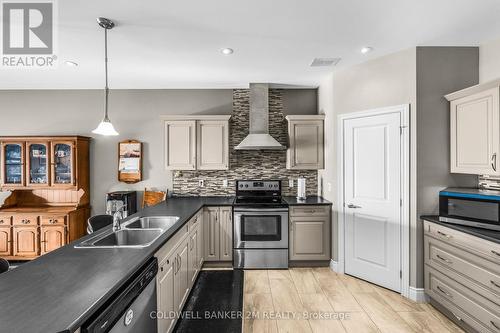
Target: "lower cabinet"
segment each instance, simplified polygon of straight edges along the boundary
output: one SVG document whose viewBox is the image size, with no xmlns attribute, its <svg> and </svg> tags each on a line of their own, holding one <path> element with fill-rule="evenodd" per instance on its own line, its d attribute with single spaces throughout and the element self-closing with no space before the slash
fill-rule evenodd
<svg viewBox="0 0 500 333">
<path fill-rule="evenodd" d="M 232 207 L 222 206 L 224 207 L 206 207 L 204 213 L 204 253 L 205 261 L 232 261 L 233 241 Z"/>
<path fill-rule="evenodd" d="M 0 227 L 0 257 L 8 256 L 12 256 L 12 242 L 11 231 L 11 227 Z"/>
<path fill-rule="evenodd" d="M 476 332 L 500 332 L 500 245 L 429 221 L 424 221 L 424 281 L 426 294 L 430 297 L 433 304 L 438 304 L 449 317 L 467 331 Z"/>
<path fill-rule="evenodd" d="M 44 254 L 54 250 L 66 244 L 66 233 L 67 227 L 64 225 L 57 225 L 53 226 L 40 226 L 40 238 L 41 236 L 40 244 L 41 246 L 40 253 Z"/>
<path fill-rule="evenodd" d="M 188 261 L 189 243 L 189 237 L 184 239 L 175 251 L 174 278 L 174 304 L 177 311 L 182 311 L 183 306 L 186 299 L 189 293 L 190 287 L 190 281 L 188 275 L 188 271 L 189 265 Z"/>
<path fill-rule="evenodd" d="M 38 228 L 35 224 L 35 226 L 13 226 L 13 255 L 23 257 L 34 257 L 38 255 L 39 251 L 39 239 Z"/>
<path fill-rule="evenodd" d="M 11 215 L 0 215 L 0 257 L 10 260 L 30 260 L 54 250 L 67 244 L 81 237 L 85 234 L 86 221 L 90 212 L 88 207 L 69 210 L 62 210 L 58 213 L 44 213 L 40 215 L 29 213 L 15 212 Z"/>
<path fill-rule="evenodd" d="M 290 237 L 289 244 L 289 260 L 302 260 L 306 261 L 317 260 L 330 260 L 331 256 L 330 251 L 330 217 L 329 210 L 330 206 L 307 206 L 293 207 L 290 211 L 290 224 L 289 233 Z"/>
<path fill-rule="evenodd" d="M 203 244 L 199 240 L 203 235 L 203 215 L 201 209 L 197 214 L 162 247 L 156 254 L 159 264 L 159 271 L 157 277 L 158 331 L 160 333 L 167 333 L 172 331 L 194 283 L 203 263 L 203 258 L 201 249 Z"/>
</svg>

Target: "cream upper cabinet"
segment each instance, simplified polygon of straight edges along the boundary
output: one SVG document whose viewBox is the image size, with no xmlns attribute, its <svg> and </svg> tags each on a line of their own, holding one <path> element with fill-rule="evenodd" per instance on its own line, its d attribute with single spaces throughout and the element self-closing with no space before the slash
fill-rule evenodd
<svg viewBox="0 0 500 333">
<path fill-rule="evenodd" d="M 228 169 L 229 163 L 229 134 L 228 121 L 204 120 L 199 120 L 197 123 L 197 170 L 221 170 Z"/>
<path fill-rule="evenodd" d="M 500 149 L 500 123 L 499 86 L 494 87 L 478 85 L 446 96 L 450 103 L 450 172 L 455 173 L 490 175 L 500 175 L 500 161 L 498 161 Z"/>
<path fill-rule="evenodd" d="M 190 116 L 170 115 L 161 117 L 164 122 L 165 132 L 165 169 L 170 170 L 227 170 L 229 167 L 229 121 L 230 115 L 198 116 Z"/>
<path fill-rule="evenodd" d="M 287 169 L 315 170 L 324 168 L 324 115 L 290 115 L 286 117 L 288 124 L 289 147 L 287 150 Z"/>
<path fill-rule="evenodd" d="M 191 120 L 186 121 L 165 121 L 165 166 L 167 170 L 196 170 L 196 122 Z"/>
</svg>

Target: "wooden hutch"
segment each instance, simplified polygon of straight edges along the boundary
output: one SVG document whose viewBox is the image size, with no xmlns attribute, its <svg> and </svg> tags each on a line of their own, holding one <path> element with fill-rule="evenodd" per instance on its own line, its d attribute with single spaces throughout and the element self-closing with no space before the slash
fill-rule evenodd
<svg viewBox="0 0 500 333">
<path fill-rule="evenodd" d="M 30 260 L 60 247 L 85 235 L 86 231 L 86 221 L 90 214 L 89 146 L 90 138 L 79 136 L 32 136 L 28 137 L 0 137 L 0 191 L 13 191 L 0 206 L 0 257 L 10 260 Z"/>
</svg>

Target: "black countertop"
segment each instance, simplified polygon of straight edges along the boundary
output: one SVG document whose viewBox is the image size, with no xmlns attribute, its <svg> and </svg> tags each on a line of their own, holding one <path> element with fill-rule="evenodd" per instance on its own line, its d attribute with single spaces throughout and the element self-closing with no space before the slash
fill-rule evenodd
<svg viewBox="0 0 500 333">
<path fill-rule="evenodd" d="M 420 218 L 449 228 L 469 234 L 486 240 L 500 244 L 500 231 L 496 231 L 479 228 L 443 222 L 439 221 L 439 217 L 435 215 L 424 215 L 420 217 Z"/>
<path fill-rule="evenodd" d="M 74 244 L 107 230 L 99 230 L 95 234 L 87 236 L 38 258 L 0 276 L 0 332 L 10 333 L 15 332 L 73 332 L 78 328 L 124 284 L 131 275 L 135 272 L 193 216 L 202 206 L 219 206 L 232 205 L 233 197 L 176 197 L 158 205 L 147 208 L 131 216 L 126 220 L 139 216 L 158 216 L 167 215 L 180 217 L 177 223 L 168 230 L 150 246 L 145 248 L 74 248 Z"/>
<path fill-rule="evenodd" d="M 287 202 L 288 205 L 330 205 L 333 203 L 319 196 L 309 196 L 304 200 L 299 200 L 295 197 L 291 196 L 286 196 L 282 198 Z"/>
</svg>

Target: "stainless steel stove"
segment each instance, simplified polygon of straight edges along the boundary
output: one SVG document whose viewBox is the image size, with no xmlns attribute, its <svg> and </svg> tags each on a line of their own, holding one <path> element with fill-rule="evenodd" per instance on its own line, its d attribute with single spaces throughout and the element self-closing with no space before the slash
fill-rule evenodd
<svg viewBox="0 0 500 333">
<path fill-rule="evenodd" d="M 253 268 L 257 269 L 278 268 L 288 268 L 288 206 L 281 196 L 281 181 L 277 180 L 264 181 L 260 180 L 238 180 L 236 184 L 236 197 L 234 203 L 234 244 L 233 267 L 238 268 Z"/>
</svg>

